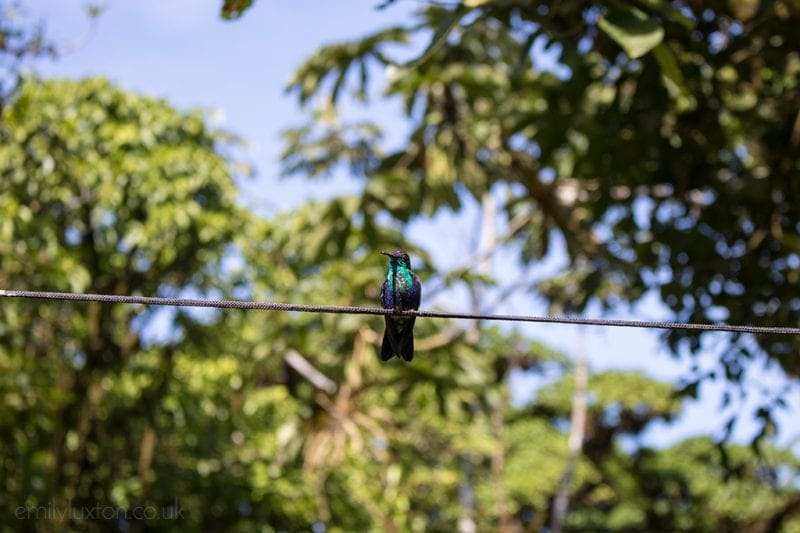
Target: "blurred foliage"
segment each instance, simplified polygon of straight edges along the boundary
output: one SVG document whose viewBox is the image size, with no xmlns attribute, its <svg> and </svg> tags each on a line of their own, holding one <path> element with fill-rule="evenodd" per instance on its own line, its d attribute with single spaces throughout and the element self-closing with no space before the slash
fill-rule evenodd
<svg viewBox="0 0 800 533">
<path fill-rule="evenodd" d="M 107 6 L 102 0 L 95 2 L 86 2 L 82 8 L 89 26 L 84 35 L 69 43 L 57 43 L 49 37 L 43 20 L 37 20 L 31 14 L 30 6 L 21 0 L 0 0 L 0 107 L 2 107 L 21 81 L 20 68 L 27 62 L 37 58 L 58 58 L 76 51 L 86 44 L 94 32 L 98 21 Z"/>
<path fill-rule="evenodd" d="M 236 19 L 242 16 L 246 10 L 253 6 L 253 0 L 224 0 L 221 9 L 221 18 L 231 20 Z"/>
<path fill-rule="evenodd" d="M 722 321 L 774 326 L 800 323 L 800 190 L 797 178 L 800 168 L 800 54 L 794 32 L 800 19 L 798 2 L 721 1 L 557 2 L 485 0 L 457 2 L 423 2 L 413 19 L 355 41 L 321 47 L 298 68 L 288 87 L 300 102 L 333 117 L 348 93 L 360 100 L 371 94 L 402 102 L 410 126 L 407 135 L 383 153 L 378 125 L 314 118 L 308 125 L 286 133 L 286 172 L 310 176 L 327 174 L 343 163 L 366 179 L 358 214 L 366 220 L 388 215 L 401 223 L 446 209 L 458 210 L 469 196 L 478 200 L 489 191 L 506 191 L 505 218 L 528 217 L 505 242 L 523 268 L 550 253 L 555 233 L 564 241 L 569 260 L 560 273 L 525 287 L 547 297 L 553 311 L 580 312 L 593 300 L 607 307 L 636 300 L 653 288 L 680 321 Z M 800 376 L 800 340 L 790 336 L 733 336 L 719 363 L 728 380 L 739 381 L 749 359 L 762 350 L 792 377 Z M 672 331 L 665 337 L 674 351 L 682 345 L 697 353 L 701 347 L 699 332 Z"/>
<path fill-rule="evenodd" d="M 16 0 L 1 0 L 0 5 L 0 104 L 2 104 L 16 85 L 18 80 L 18 70 L 23 60 L 43 56 L 57 56 L 57 47 L 46 36 L 41 25 L 31 21 L 26 16 L 22 3 Z"/>
<path fill-rule="evenodd" d="M 477 324 L 479 335 L 470 335 L 455 324 L 425 319 L 416 326 L 418 356 L 412 364 L 380 364 L 376 352 L 382 329 L 381 317 L 169 309 L 13 300 L 0 305 L 0 431 L 0 522 L 4 527 L 79 528 L 305 531 L 319 523 L 331 532 L 375 529 L 452 531 L 459 519 L 471 519 L 479 530 L 537 528 L 548 524 L 553 495 L 564 468 L 572 383 L 568 358 L 516 332 Z M 403 239 L 397 229 L 361 215 L 373 200 L 346 196 L 316 201 L 265 220 L 235 204 L 236 138 L 208 127 L 202 113 L 176 111 L 165 102 L 128 93 L 101 79 L 66 81 L 28 79 L 0 117 L 0 286 L 132 294 L 187 294 L 348 305 L 374 305 L 385 265 L 375 249 Z M 654 421 L 670 421 L 681 409 L 681 400 L 670 395 L 670 387 L 637 374 L 604 371 L 591 377 L 585 454 L 580 459 L 571 490 L 567 528 L 799 530 L 798 458 L 768 445 L 757 456 L 750 447 L 722 446 L 702 437 L 661 450 L 631 446 Z M 508 384 L 511 371 L 554 376 L 528 405 L 512 407 Z M 81 516 L 83 507 L 156 510 L 156 518 Z M 415 269 L 425 280 L 433 276 L 425 252 L 408 245 L 422 261 Z M 17 520 L 34 512 L 41 520 Z"/>
</svg>

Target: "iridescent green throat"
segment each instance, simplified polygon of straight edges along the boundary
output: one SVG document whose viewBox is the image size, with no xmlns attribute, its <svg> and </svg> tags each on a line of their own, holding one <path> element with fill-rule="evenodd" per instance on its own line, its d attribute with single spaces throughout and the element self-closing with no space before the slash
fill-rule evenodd
<svg viewBox="0 0 800 533">
<path fill-rule="evenodd" d="M 387 269 L 387 273 L 386 278 L 388 289 L 393 291 L 396 289 L 395 284 L 397 284 L 397 289 L 404 290 L 410 289 L 413 283 L 413 275 L 410 269 L 406 266 L 404 262 L 398 261 L 391 261 Z"/>
</svg>

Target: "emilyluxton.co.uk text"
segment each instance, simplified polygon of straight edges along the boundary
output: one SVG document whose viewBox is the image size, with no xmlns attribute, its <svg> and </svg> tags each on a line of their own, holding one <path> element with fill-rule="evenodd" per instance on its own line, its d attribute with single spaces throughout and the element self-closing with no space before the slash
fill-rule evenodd
<svg viewBox="0 0 800 533">
<path fill-rule="evenodd" d="M 14 513 L 15 518 L 21 520 L 55 520 L 59 521 L 68 520 L 176 520 L 184 518 L 184 511 L 180 506 L 176 498 L 173 503 L 159 507 L 150 505 L 138 506 L 128 509 L 98 504 L 93 506 L 73 506 L 71 500 L 66 501 L 66 505 L 59 505 L 53 499 L 46 505 L 28 507 L 24 506 L 17 507 Z"/>
</svg>

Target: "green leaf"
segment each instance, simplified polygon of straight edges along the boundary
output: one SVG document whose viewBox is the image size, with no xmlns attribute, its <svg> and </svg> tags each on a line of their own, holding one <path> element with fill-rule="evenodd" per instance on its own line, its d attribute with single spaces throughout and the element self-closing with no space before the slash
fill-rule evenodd
<svg viewBox="0 0 800 533">
<path fill-rule="evenodd" d="M 632 59 L 645 55 L 662 42 L 664 31 L 660 23 L 637 8 L 631 7 L 612 9 L 598 21 L 598 25 L 605 33 L 619 44 Z"/>
<path fill-rule="evenodd" d="M 653 52 L 654 56 L 660 67 L 663 81 L 669 92 L 671 97 L 676 100 L 679 111 L 686 111 L 694 108 L 695 101 L 688 88 L 682 72 L 672 51 L 663 42 L 654 48 Z"/>
<path fill-rule="evenodd" d="M 229 20 L 237 19 L 242 16 L 243 13 L 252 6 L 253 0 L 225 0 L 221 9 L 221 14 L 222 18 Z"/>
<path fill-rule="evenodd" d="M 452 12 L 447 19 L 443 21 L 438 29 L 431 39 L 429 45 L 421 55 L 404 66 L 407 68 L 417 67 L 425 62 L 430 58 L 445 44 L 450 33 L 458 26 L 460 21 L 467 11 L 464 7 L 459 7 Z"/>
</svg>

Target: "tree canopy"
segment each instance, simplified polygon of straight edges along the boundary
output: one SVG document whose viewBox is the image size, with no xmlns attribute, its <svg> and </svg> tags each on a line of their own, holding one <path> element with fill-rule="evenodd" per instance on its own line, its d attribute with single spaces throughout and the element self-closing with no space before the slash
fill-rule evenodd
<svg viewBox="0 0 800 533">
<path fill-rule="evenodd" d="M 424 2 L 414 19 L 351 42 L 322 47 L 298 69 L 288 88 L 304 104 L 316 101 L 335 110 L 347 93 L 362 101 L 378 87 L 383 98 L 401 99 L 411 128 L 395 150 L 380 146 L 379 124 L 313 121 L 287 135 L 286 172 L 313 176 L 325 174 L 341 163 L 367 178 L 359 213 L 368 219 L 387 214 L 402 222 L 446 209 L 457 209 L 465 194 L 477 198 L 501 186 L 510 192 L 502 209 L 508 221 L 524 215 L 526 224 L 516 224 L 508 242 L 524 267 L 548 254 L 555 234 L 564 240 L 569 260 L 562 273 L 528 288 L 546 296 L 553 309 L 580 312 L 591 300 L 610 305 L 636 300 L 653 288 L 679 320 L 784 325 L 800 323 L 800 282 L 798 172 L 800 52 L 793 37 L 800 11 L 789 2 L 563 2 L 556 4 L 522 1 Z M 762 350 L 791 376 L 800 374 L 795 337 L 735 336 L 720 363 L 727 378 L 738 380 L 748 359 Z M 667 339 L 675 350 L 682 342 L 695 351 L 700 349 L 699 334 L 675 331 Z M 421 52 L 399 53 L 404 46 Z M 556 64 L 541 64 L 546 55 Z"/>
</svg>

